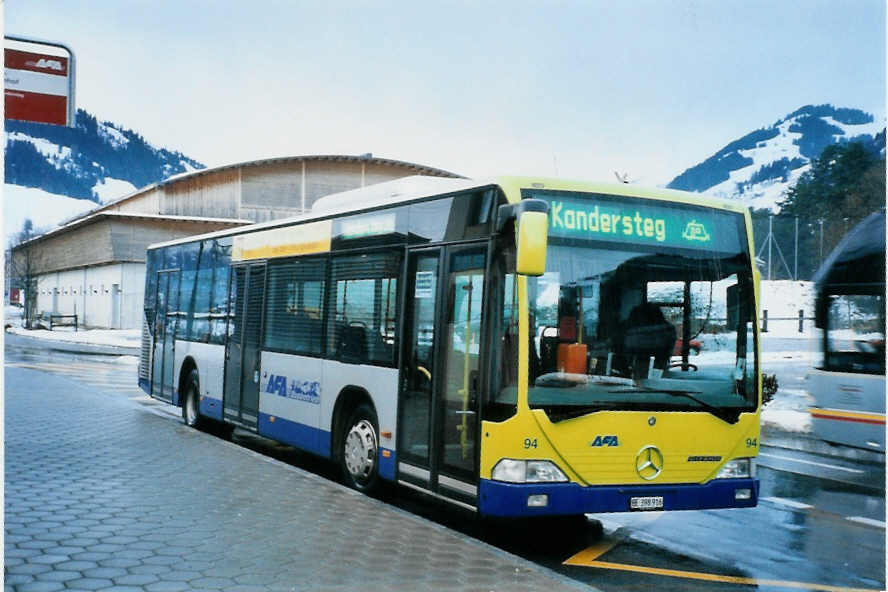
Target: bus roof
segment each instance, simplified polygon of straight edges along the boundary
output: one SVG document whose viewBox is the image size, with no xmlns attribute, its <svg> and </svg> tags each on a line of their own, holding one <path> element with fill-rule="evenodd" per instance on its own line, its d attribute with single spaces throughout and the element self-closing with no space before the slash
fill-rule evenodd
<svg viewBox="0 0 888 592">
<path fill-rule="evenodd" d="M 739 203 L 715 198 L 707 195 L 660 188 L 646 188 L 630 184 L 596 183 L 551 178 L 510 176 L 474 179 L 421 176 L 417 175 L 384 182 L 321 197 L 314 204 L 311 211 L 301 215 L 152 244 L 147 248 L 152 249 L 195 241 L 243 234 L 343 215 L 422 200 L 435 196 L 494 186 L 500 186 L 511 203 L 521 199 L 521 188 L 536 188 L 569 191 L 600 193 L 611 195 L 657 199 L 729 210 L 741 213 L 747 212 L 747 208 Z"/>
<path fill-rule="evenodd" d="M 885 251 L 886 247 L 885 231 L 886 233 L 885 208 L 866 218 L 845 235 L 817 271 L 813 279 L 816 289 L 821 290 L 827 285 L 848 285 L 868 283 L 885 285 L 886 257 Z"/>
</svg>

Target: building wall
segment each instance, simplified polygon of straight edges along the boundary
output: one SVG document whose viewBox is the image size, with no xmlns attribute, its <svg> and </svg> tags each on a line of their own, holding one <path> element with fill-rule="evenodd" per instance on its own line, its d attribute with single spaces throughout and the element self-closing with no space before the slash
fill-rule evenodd
<svg viewBox="0 0 888 592">
<path fill-rule="evenodd" d="M 238 209 L 240 186 L 240 169 L 229 169 L 179 180 L 160 187 L 160 210 L 153 212 L 168 215 L 195 216 L 221 218 L 239 218 Z"/>
<path fill-rule="evenodd" d="M 113 263 L 79 269 L 42 274 L 37 277 L 37 313 L 78 314 L 78 323 L 83 327 L 133 329 L 141 328 L 141 319 L 144 295 L 145 267 L 144 263 Z"/>
<path fill-rule="evenodd" d="M 105 219 L 72 230 L 33 244 L 18 251 L 17 255 L 30 257 L 32 273 L 41 274 L 87 265 L 110 263 L 113 259 L 111 223 Z"/>
<path fill-rule="evenodd" d="M 232 224 L 224 223 L 171 220 L 147 219 L 121 219 L 113 218 L 109 220 L 110 228 L 112 255 L 112 261 L 122 261 L 145 262 L 147 246 L 155 243 L 231 228 Z"/>
<path fill-rule="evenodd" d="M 133 213 L 156 214 L 162 210 L 161 201 L 164 194 L 163 188 L 159 187 L 155 187 L 144 192 L 133 198 L 106 206 L 103 211 L 114 211 L 124 213 Z"/>
</svg>

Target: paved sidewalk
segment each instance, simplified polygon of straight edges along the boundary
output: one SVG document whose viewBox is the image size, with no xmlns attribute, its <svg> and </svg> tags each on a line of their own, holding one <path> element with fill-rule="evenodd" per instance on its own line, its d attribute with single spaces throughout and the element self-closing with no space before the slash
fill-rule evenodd
<svg viewBox="0 0 888 592">
<path fill-rule="evenodd" d="M 154 414 L 131 399 L 103 394 L 64 377 L 22 368 L 6 367 L 6 405 L 5 590 L 145 590 L 153 592 L 175 592 L 183 590 L 472 590 L 485 591 L 576 590 L 589 588 L 526 561 L 308 473 Z"/>
</svg>

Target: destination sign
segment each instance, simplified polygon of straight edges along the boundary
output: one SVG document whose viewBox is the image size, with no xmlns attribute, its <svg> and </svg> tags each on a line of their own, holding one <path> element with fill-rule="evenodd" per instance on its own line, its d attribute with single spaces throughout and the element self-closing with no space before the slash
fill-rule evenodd
<svg viewBox="0 0 888 592">
<path fill-rule="evenodd" d="M 597 194 L 561 194 L 528 192 L 527 196 L 545 200 L 549 203 L 549 236 L 576 239 L 612 241 L 616 242 L 699 249 L 710 251 L 737 251 L 742 249 L 740 230 L 736 213 L 690 207 L 659 201 L 622 198 Z"/>
</svg>

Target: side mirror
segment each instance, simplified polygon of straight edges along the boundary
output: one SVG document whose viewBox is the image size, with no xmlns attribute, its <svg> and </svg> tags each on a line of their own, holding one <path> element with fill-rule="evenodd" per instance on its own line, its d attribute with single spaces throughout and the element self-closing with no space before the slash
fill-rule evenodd
<svg viewBox="0 0 888 592">
<path fill-rule="evenodd" d="M 516 269 L 517 274 L 531 276 L 541 276 L 545 271 L 548 231 L 548 203 L 538 199 L 526 199 L 515 204 L 501 205 L 498 211 L 497 224 L 498 233 L 508 221 L 514 220 L 517 246 Z"/>
<path fill-rule="evenodd" d="M 547 213 L 537 212 L 523 212 L 517 222 L 517 245 L 516 272 L 521 275 L 534 276 L 541 276 L 545 272 L 546 262 L 548 219 Z"/>
</svg>

